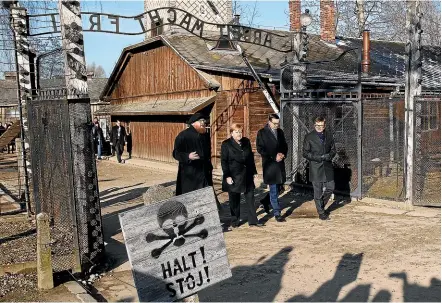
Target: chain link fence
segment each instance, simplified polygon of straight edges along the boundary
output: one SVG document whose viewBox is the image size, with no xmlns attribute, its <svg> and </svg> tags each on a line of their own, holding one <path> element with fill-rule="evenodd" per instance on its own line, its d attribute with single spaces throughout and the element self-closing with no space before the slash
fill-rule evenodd
<svg viewBox="0 0 442 303">
<path fill-rule="evenodd" d="M 440 128 L 441 124 L 441 95 L 434 96 L 419 96 L 415 98 L 415 142 L 414 165 L 414 172 L 413 177 L 414 181 L 413 200 L 415 205 L 434 206 L 440 206 L 441 202 L 440 196 L 441 184 L 441 132 Z"/>
<path fill-rule="evenodd" d="M 374 95 L 364 95 L 363 100 L 362 157 L 362 190 L 363 196 L 368 197 L 399 201 L 403 201 L 405 197 L 404 184 L 404 143 L 405 121 L 405 104 L 403 99 L 396 99 L 381 95 L 376 94 Z"/>
<path fill-rule="evenodd" d="M 76 235 L 74 213 L 73 207 L 74 203 L 72 187 L 73 182 L 71 150 L 69 135 L 69 117 L 67 100 L 57 99 L 49 100 L 41 96 L 39 99 L 28 102 L 28 113 L 31 126 L 30 130 L 31 142 L 38 142 L 31 150 L 33 183 L 36 213 L 46 212 L 51 218 L 51 242 L 53 249 L 52 264 L 54 272 L 70 269 L 76 266 L 75 251 L 78 251 L 75 239 Z M 50 94 L 55 95 L 55 91 Z"/>
</svg>

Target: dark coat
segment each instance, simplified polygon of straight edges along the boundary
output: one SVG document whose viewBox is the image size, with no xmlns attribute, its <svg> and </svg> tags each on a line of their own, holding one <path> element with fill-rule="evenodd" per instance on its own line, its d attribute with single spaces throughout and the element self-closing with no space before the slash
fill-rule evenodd
<svg viewBox="0 0 442 303">
<path fill-rule="evenodd" d="M 221 146 L 221 164 L 223 172 L 222 190 L 227 192 L 242 193 L 247 192 L 255 188 L 254 181 L 254 177 L 257 173 L 250 140 L 244 137 L 240 140 L 241 144 L 240 146 L 232 137 L 224 141 Z M 232 178 L 234 183 L 230 185 L 225 181 L 228 177 Z"/>
<path fill-rule="evenodd" d="M 312 182 L 321 182 L 330 181 L 334 180 L 334 171 L 332 163 L 332 159 L 336 154 L 336 150 L 333 135 L 325 131 L 325 139 L 323 144 L 316 131 L 314 130 L 305 136 L 303 147 L 303 155 L 309 162 L 309 180 Z M 324 154 L 327 159 L 320 159 Z"/>
<path fill-rule="evenodd" d="M 112 127 L 112 128 L 110 136 L 110 141 L 113 145 L 115 148 L 117 144 L 118 134 L 118 126 L 116 125 Z M 124 127 L 122 125 L 121 127 L 120 134 L 120 139 L 118 143 L 123 150 L 125 144 L 126 138 L 126 131 Z"/>
<path fill-rule="evenodd" d="M 258 131 L 256 142 L 257 151 L 262 156 L 263 178 L 265 184 L 281 184 L 285 183 L 286 179 L 286 175 L 285 166 L 284 160 L 277 162 L 276 157 L 279 152 L 287 156 L 288 147 L 285 138 L 284 133 L 281 129 L 277 128 L 277 140 L 267 124 L 264 128 Z"/>
<path fill-rule="evenodd" d="M 210 134 L 200 134 L 191 126 L 179 133 L 175 140 L 173 156 L 179 163 L 176 187 L 176 195 L 179 195 L 213 185 L 212 178 L 212 173 L 213 167 L 211 163 L 211 151 Z M 201 158 L 197 160 L 189 160 L 189 155 L 191 152 L 196 152 Z"/>
<path fill-rule="evenodd" d="M 92 128 L 92 133 L 93 139 L 95 144 L 98 145 L 101 140 L 101 144 L 103 144 L 105 140 L 104 139 L 103 131 L 99 125 L 93 125 Z"/>
</svg>

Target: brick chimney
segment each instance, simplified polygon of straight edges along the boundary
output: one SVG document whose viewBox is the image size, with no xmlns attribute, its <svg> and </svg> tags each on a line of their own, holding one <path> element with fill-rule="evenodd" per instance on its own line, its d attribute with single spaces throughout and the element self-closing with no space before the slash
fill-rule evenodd
<svg viewBox="0 0 442 303">
<path fill-rule="evenodd" d="M 289 6 L 290 26 L 290 31 L 300 31 L 301 29 L 300 17 L 301 13 L 301 0 L 289 0 Z"/>
<path fill-rule="evenodd" d="M 335 11 L 334 0 L 320 0 L 320 33 L 321 39 L 327 42 L 335 43 L 335 38 L 336 34 L 335 29 Z"/>
<path fill-rule="evenodd" d="M 11 80 L 15 81 L 16 79 L 16 72 L 10 71 L 6 71 L 8 72 L 4 72 L 4 76 L 5 80 Z"/>
</svg>

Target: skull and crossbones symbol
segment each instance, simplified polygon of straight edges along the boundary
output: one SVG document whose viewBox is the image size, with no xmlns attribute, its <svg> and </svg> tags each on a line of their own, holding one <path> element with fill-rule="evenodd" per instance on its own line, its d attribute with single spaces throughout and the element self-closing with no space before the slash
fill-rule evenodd
<svg viewBox="0 0 442 303">
<path fill-rule="evenodd" d="M 158 258 L 165 249 L 171 244 L 178 247 L 185 244 L 186 238 L 197 237 L 204 239 L 208 236 L 208 231 L 204 229 L 197 233 L 188 234 L 188 232 L 197 226 L 202 224 L 205 220 L 203 215 L 200 214 L 196 216 L 192 223 L 188 225 L 188 213 L 186 207 L 181 203 L 177 201 L 168 201 L 160 207 L 157 216 L 157 220 L 159 225 L 166 235 L 157 235 L 149 232 L 146 236 L 146 241 L 149 243 L 160 240 L 170 240 L 159 248 L 153 249 L 151 253 L 153 258 Z"/>
</svg>

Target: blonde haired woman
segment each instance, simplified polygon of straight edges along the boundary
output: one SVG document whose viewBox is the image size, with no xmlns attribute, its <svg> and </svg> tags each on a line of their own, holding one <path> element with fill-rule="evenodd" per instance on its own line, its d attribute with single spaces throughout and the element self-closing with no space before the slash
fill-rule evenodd
<svg viewBox="0 0 442 303">
<path fill-rule="evenodd" d="M 223 142 L 221 146 L 221 162 L 223 174 L 222 190 L 229 193 L 229 201 L 232 218 L 232 227 L 238 227 L 240 220 L 240 196 L 243 192 L 248 208 L 248 220 L 249 226 L 255 226 L 262 227 L 257 218 L 254 197 L 254 177 L 257 173 L 252 150 L 250 140 L 242 135 L 243 127 L 239 124 L 235 123 L 230 128 L 231 137 Z"/>
</svg>

